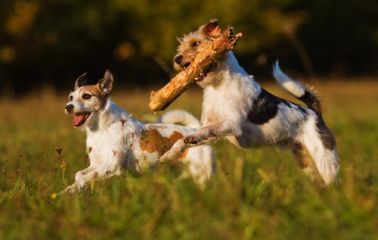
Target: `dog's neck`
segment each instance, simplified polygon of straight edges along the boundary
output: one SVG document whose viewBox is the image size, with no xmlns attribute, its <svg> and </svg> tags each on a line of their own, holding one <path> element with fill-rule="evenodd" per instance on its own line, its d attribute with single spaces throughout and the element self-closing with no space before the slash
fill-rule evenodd
<svg viewBox="0 0 378 240">
<path fill-rule="evenodd" d="M 125 111 L 111 100 L 109 96 L 103 108 L 94 114 L 90 122 L 86 125 L 86 129 L 87 133 L 91 133 L 103 130 L 107 128 L 112 124 L 118 121 L 122 121 L 122 125 L 126 125 L 125 126 L 127 130 L 128 126 L 132 128 L 132 129 L 136 128 L 140 125 L 139 121 L 138 121 L 131 117 L 131 115 Z"/>
<path fill-rule="evenodd" d="M 224 57 L 221 61 L 217 62 L 217 64 L 208 74 L 203 80 L 197 83 L 206 91 L 208 89 L 221 89 L 230 90 L 234 87 L 247 87 L 251 92 L 253 94 L 260 91 L 260 85 L 254 80 L 253 76 L 249 75 L 239 64 L 235 56 L 232 51 L 228 51 Z M 234 90 L 241 91 L 236 89 Z"/>
<path fill-rule="evenodd" d="M 227 71 L 231 73 L 236 73 L 240 74 L 243 73 L 247 75 L 247 74 L 244 70 L 239 64 L 233 52 L 231 50 L 227 52 L 223 60 L 220 64 L 220 67 L 223 68 L 224 71 Z"/>
<path fill-rule="evenodd" d="M 231 51 L 229 51 L 226 55 L 223 61 L 219 62 L 217 68 L 210 73 L 203 81 L 208 84 L 204 88 L 204 94 L 202 106 L 202 114 L 201 121 L 204 125 L 213 123 L 210 118 L 226 120 L 232 123 L 236 128 L 234 132 L 240 132 L 240 122 L 243 121 L 251 108 L 253 99 L 257 97 L 261 89 L 260 85 L 254 80 L 252 76 L 248 75 L 240 65 Z"/>
<path fill-rule="evenodd" d="M 217 88 L 222 86 L 226 86 L 230 84 L 235 84 L 231 82 L 238 81 L 246 81 L 252 83 L 255 88 L 259 89 L 258 84 L 254 81 L 253 77 L 249 76 L 245 70 L 240 66 L 233 52 L 229 51 L 221 60 L 216 63 L 216 64 L 207 75 L 203 80 L 198 82 L 198 85 L 203 88 Z"/>
</svg>

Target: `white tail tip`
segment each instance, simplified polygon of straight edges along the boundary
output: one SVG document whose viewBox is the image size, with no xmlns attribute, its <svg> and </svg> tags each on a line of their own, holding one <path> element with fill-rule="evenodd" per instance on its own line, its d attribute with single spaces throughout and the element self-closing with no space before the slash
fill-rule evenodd
<svg viewBox="0 0 378 240">
<path fill-rule="evenodd" d="M 296 97 L 302 97 L 305 93 L 305 88 L 300 82 L 293 80 L 288 76 L 281 70 L 279 65 L 279 61 L 277 60 L 273 65 L 273 75 L 279 85 L 283 87 L 288 92 Z"/>
</svg>

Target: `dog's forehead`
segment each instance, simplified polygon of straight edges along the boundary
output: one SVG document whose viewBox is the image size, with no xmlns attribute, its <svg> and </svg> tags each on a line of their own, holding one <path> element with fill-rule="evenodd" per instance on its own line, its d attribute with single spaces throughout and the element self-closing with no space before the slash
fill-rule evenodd
<svg viewBox="0 0 378 240">
<path fill-rule="evenodd" d="M 68 95 L 68 97 L 76 97 L 78 93 L 78 88 L 77 90 L 71 91 Z"/>
<path fill-rule="evenodd" d="M 78 89 L 79 91 L 79 93 L 90 93 L 92 95 L 98 96 L 102 96 L 103 94 L 99 86 L 97 85 L 86 85 L 88 86 L 84 86 Z"/>
<path fill-rule="evenodd" d="M 88 86 L 83 86 L 69 93 L 69 96 L 78 97 L 85 93 L 88 93 L 94 96 L 102 96 L 103 94 L 101 90 L 98 85 L 86 85 Z"/>
<path fill-rule="evenodd" d="M 183 36 L 184 37 L 179 38 L 180 43 L 183 44 L 190 44 L 190 42 L 198 40 L 205 40 L 207 39 L 205 35 L 197 31 L 196 32 L 192 32 Z"/>
</svg>

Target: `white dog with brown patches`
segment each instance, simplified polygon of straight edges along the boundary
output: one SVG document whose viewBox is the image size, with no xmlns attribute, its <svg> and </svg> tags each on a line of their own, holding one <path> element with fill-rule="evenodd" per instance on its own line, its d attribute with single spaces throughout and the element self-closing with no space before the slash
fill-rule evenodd
<svg viewBox="0 0 378 240">
<path fill-rule="evenodd" d="M 237 146 L 248 148 L 264 145 L 277 145 L 291 148 L 300 166 L 306 173 L 320 175 L 325 184 L 332 183 L 338 171 L 338 158 L 335 139 L 323 120 L 320 103 L 315 94 L 298 82 L 292 80 L 282 72 L 277 63 L 274 67 L 273 74 L 280 86 L 307 105 L 307 108 L 277 97 L 271 94 L 260 86 L 239 64 L 231 50 L 223 58 L 203 73 L 197 82 L 204 92 L 201 121 L 203 126 L 193 134 L 179 141 L 166 153 L 162 156 L 162 160 L 173 159 L 188 146 L 198 145 L 218 137 L 224 137 Z M 175 67 L 180 70 L 188 67 L 201 50 L 211 44 L 212 40 L 220 34 L 221 30 L 216 20 L 212 20 L 195 31 L 179 39 L 180 44 L 174 60 Z"/>
<path fill-rule="evenodd" d="M 87 184 L 93 181 L 108 178 L 115 175 L 119 175 L 124 169 L 135 172 L 141 172 L 145 169 L 155 165 L 159 162 L 159 157 L 170 148 L 179 139 L 194 133 L 196 128 L 200 128 L 201 124 L 195 117 L 186 112 L 178 110 L 167 113 L 161 119 L 162 124 L 145 124 L 131 117 L 128 113 L 112 102 L 109 96 L 113 85 L 113 75 L 107 70 L 104 76 L 96 85 L 86 85 L 86 78 L 85 73 L 76 80 L 74 91 L 69 94 L 69 100 L 65 108 L 66 114 L 73 114 L 73 123 L 75 127 L 85 129 L 87 136 L 86 144 L 90 162 L 89 167 L 75 173 L 75 183 L 71 185 L 62 191 L 71 193 L 81 189 Z M 190 148 L 179 157 L 180 161 L 187 165 L 187 172 L 193 177 L 194 181 L 202 187 L 210 178 L 214 171 L 215 166 L 211 148 L 206 145 Z M 179 122 L 188 126 L 172 124 Z"/>
</svg>

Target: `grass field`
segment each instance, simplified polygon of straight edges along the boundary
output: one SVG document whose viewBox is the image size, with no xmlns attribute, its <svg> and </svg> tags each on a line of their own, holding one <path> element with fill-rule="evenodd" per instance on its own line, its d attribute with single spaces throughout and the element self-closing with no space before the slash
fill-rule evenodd
<svg viewBox="0 0 378 240">
<path fill-rule="evenodd" d="M 84 142 L 85 134 L 72 127 L 70 117 L 64 115 L 63 109 L 67 96 L 58 96 L 47 90 L 35 95 L 16 100 L 0 100 L 0 239 L 378 239 L 378 103 L 378 81 L 358 80 L 351 82 L 332 81 L 314 84 L 323 100 L 325 120 L 336 135 L 341 162 L 339 181 L 326 189 L 315 185 L 299 170 L 289 152 L 273 148 L 250 150 L 240 150 L 225 142 L 216 143 L 217 169 L 216 175 L 204 192 L 198 190 L 191 180 L 179 180 L 180 166 L 164 165 L 141 176 L 135 176 L 128 174 L 93 184 L 89 190 L 73 196 L 65 196 L 54 198 L 50 197 L 73 181 L 74 173 L 87 165 Z M 117 91 L 113 99 L 136 117 L 145 120 L 152 120 L 154 116 L 147 108 L 148 92 L 127 92 Z M 199 115 L 201 96 L 199 92 L 193 91 L 187 93 L 171 108 L 180 107 Z M 268 90 L 285 97 L 284 92 L 268 84 Z M 56 148 L 63 148 L 59 156 Z"/>
</svg>

